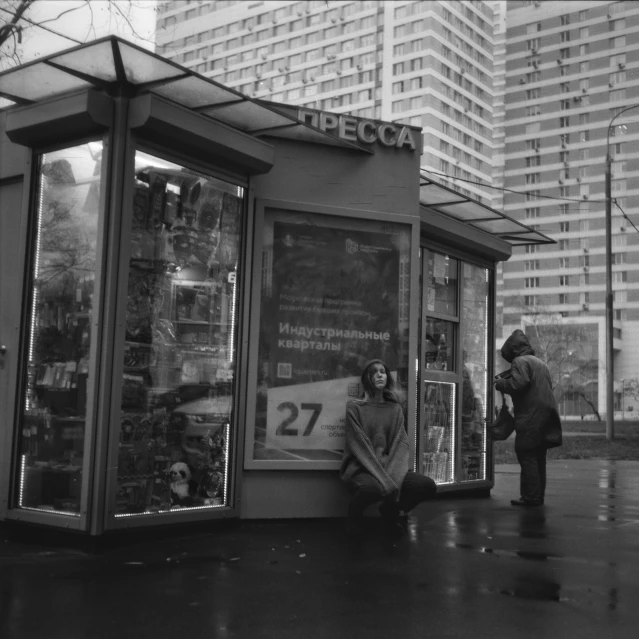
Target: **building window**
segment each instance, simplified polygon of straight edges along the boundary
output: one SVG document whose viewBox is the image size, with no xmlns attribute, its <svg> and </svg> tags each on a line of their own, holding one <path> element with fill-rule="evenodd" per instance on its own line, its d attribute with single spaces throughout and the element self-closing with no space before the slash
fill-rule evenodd
<svg viewBox="0 0 639 639">
<path fill-rule="evenodd" d="M 614 55 L 610 56 L 610 66 L 615 67 L 623 68 L 626 63 L 626 54 L 624 53 Z"/>
<path fill-rule="evenodd" d="M 528 105 L 530 106 L 526 106 L 526 116 L 529 117 L 539 115 L 541 114 L 541 109 L 540 105 Z"/>
<path fill-rule="evenodd" d="M 529 260 L 525 261 L 525 269 L 526 271 L 533 270 L 539 270 L 540 268 L 540 260 Z"/>
<path fill-rule="evenodd" d="M 560 128 L 565 128 L 570 126 L 570 118 L 567 116 L 563 116 L 559 118 L 559 124 Z"/>
<path fill-rule="evenodd" d="M 561 16 L 560 17 L 560 22 L 561 26 L 566 26 L 570 24 L 570 18 L 569 14 L 565 14 Z"/>
<path fill-rule="evenodd" d="M 570 58 L 570 48 L 563 48 L 559 50 L 560 55 L 560 59 L 564 60 Z"/>
<path fill-rule="evenodd" d="M 568 294 L 562 293 L 560 294 L 559 295 L 559 304 L 565 305 L 563 304 L 568 304 Z"/>
<path fill-rule="evenodd" d="M 570 40 L 570 32 L 568 31 L 564 31 L 560 33 L 560 42 L 564 43 L 565 42 L 569 42 Z"/>
<path fill-rule="evenodd" d="M 562 286 L 569 286 L 569 276 L 567 275 L 560 275 L 559 278 L 559 285 Z"/>
<path fill-rule="evenodd" d="M 531 208 L 526 208 L 525 211 L 525 218 L 527 219 L 531 219 L 540 217 L 540 208 L 538 207 L 533 207 Z"/>
<path fill-rule="evenodd" d="M 536 306 L 538 302 L 538 296 L 534 295 L 528 295 L 524 296 L 524 302 L 525 306 Z"/>
<path fill-rule="evenodd" d="M 624 18 L 612 21 L 609 22 L 609 30 L 612 31 L 618 31 L 624 29 L 625 29 L 626 25 L 625 19 L 622 19 Z"/>
<path fill-rule="evenodd" d="M 582 39 L 588 38 L 589 36 L 589 27 L 583 27 L 579 29 L 579 37 Z"/>
<path fill-rule="evenodd" d="M 536 253 L 540 252 L 540 245 L 534 244 L 530 245 L 526 245 L 525 248 L 525 253 L 531 254 L 532 253 Z"/>
<path fill-rule="evenodd" d="M 613 256 L 613 263 L 616 264 L 625 264 L 626 262 L 626 253 L 615 253 Z"/>
<path fill-rule="evenodd" d="M 585 130 L 587 131 L 581 131 L 579 134 L 580 143 L 581 142 L 588 142 L 589 140 L 589 131 Z"/>
<path fill-rule="evenodd" d="M 558 241 L 558 246 L 559 250 L 568 250 L 569 246 L 569 240 L 565 239 L 562 239 Z"/>
<path fill-rule="evenodd" d="M 541 165 L 541 159 L 539 155 L 536 155 L 532 156 L 526 157 L 526 167 L 530 167 L 539 166 Z"/>
<path fill-rule="evenodd" d="M 580 56 L 584 56 L 589 54 L 589 44 L 582 44 L 580 45 L 579 46 L 579 54 Z"/>
<path fill-rule="evenodd" d="M 569 222 L 560 222 L 560 232 L 565 233 L 565 232 L 569 232 Z"/>
<path fill-rule="evenodd" d="M 570 258 L 568 257 L 561 257 L 563 258 L 559 258 L 559 264 L 560 268 L 569 268 L 570 264 Z"/>
<path fill-rule="evenodd" d="M 540 278 L 536 277 L 527 277 L 529 278 L 525 278 L 525 288 L 538 288 L 540 284 Z"/>
<path fill-rule="evenodd" d="M 526 92 L 526 97 L 528 100 L 535 99 L 539 99 L 541 96 L 541 89 L 539 88 L 535 88 L 531 89 L 527 89 Z"/>
<path fill-rule="evenodd" d="M 532 139 L 530 140 L 526 140 L 525 142 L 526 150 L 535 150 L 540 148 L 540 139 Z"/>
</svg>

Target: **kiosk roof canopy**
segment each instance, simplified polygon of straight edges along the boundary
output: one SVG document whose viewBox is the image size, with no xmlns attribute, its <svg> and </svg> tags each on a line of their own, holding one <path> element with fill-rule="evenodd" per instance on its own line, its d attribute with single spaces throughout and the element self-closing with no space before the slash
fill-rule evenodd
<svg viewBox="0 0 639 639">
<path fill-rule="evenodd" d="M 435 182 L 422 171 L 420 178 L 420 203 L 424 206 L 437 211 L 466 225 L 472 230 L 480 230 L 507 242 L 513 246 L 521 246 L 531 244 L 551 244 L 556 242 L 552 239 L 496 210 L 482 204 L 462 194 Z"/>
<path fill-rule="evenodd" d="M 326 144 L 354 149 L 370 154 L 370 149 L 356 142 L 344 140 L 265 104 L 178 65 L 132 43 L 127 42 L 115 36 L 109 36 L 23 65 L 0 74 L 0 108 L 13 105 L 28 105 L 87 88 L 94 88 L 111 92 L 119 91 L 130 97 L 146 93 L 154 93 L 169 99 L 187 108 L 254 136 L 271 135 L 309 142 Z"/>
<path fill-rule="evenodd" d="M 254 99 L 163 58 L 154 53 L 114 36 L 109 36 L 26 64 L 0 73 L 0 108 L 16 105 L 30 105 L 76 91 L 91 88 L 132 97 L 146 93 L 153 93 L 171 100 L 184 107 L 253 136 L 271 136 L 354 149 L 369 154 L 373 152 L 367 145 L 341 138 L 299 119 L 289 110 L 277 109 L 278 104 Z M 420 203 L 461 222 L 474 230 L 479 230 L 514 245 L 555 243 L 552 239 L 499 212 L 432 181 L 422 172 L 420 180 Z"/>
</svg>

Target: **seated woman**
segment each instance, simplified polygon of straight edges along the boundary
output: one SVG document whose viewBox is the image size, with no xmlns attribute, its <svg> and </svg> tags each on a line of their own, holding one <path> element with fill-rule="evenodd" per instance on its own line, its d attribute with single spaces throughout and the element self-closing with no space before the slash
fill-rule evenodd
<svg viewBox="0 0 639 639">
<path fill-rule="evenodd" d="M 363 399 L 349 401 L 347 405 L 345 449 L 340 472 L 341 479 L 347 483 L 352 493 L 348 511 L 347 531 L 356 534 L 363 532 L 364 511 L 371 504 L 381 502 L 379 510 L 389 533 L 400 533 L 406 531 L 400 516 L 402 511 L 407 513 L 420 503 L 435 496 L 436 484 L 431 478 L 409 471 L 409 443 L 404 424 L 404 415 L 394 389 L 394 384 L 387 367 L 383 361 L 376 359 L 367 364 L 361 376 L 364 392 Z"/>
</svg>

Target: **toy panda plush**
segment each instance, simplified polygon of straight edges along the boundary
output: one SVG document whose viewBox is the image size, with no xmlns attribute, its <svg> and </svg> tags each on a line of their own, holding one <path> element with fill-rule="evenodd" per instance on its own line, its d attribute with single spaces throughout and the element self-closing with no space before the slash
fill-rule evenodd
<svg viewBox="0 0 639 639">
<path fill-rule="evenodd" d="M 190 505 L 192 502 L 192 496 L 195 492 L 196 484 L 192 479 L 191 471 L 188 465 L 183 462 L 176 462 L 171 466 L 169 470 L 171 497 L 172 504 L 177 505 Z"/>
</svg>

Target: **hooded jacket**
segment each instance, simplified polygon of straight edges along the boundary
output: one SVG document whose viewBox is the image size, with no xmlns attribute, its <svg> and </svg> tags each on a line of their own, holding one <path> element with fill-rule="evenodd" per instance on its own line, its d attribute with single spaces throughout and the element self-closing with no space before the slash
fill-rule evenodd
<svg viewBox="0 0 639 639">
<path fill-rule="evenodd" d="M 511 396 L 513 402 L 515 423 L 515 451 L 525 451 L 543 446 L 547 448 L 561 445 L 562 437 L 560 420 L 556 401 L 553 393 L 549 369 L 536 355 L 526 335 L 520 330 L 515 330 L 502 346 L 501 353 L 503 358 L 511 364 L 510 374 L 497 380 L 495 386 L 497 390 Z"/>
</svg>

